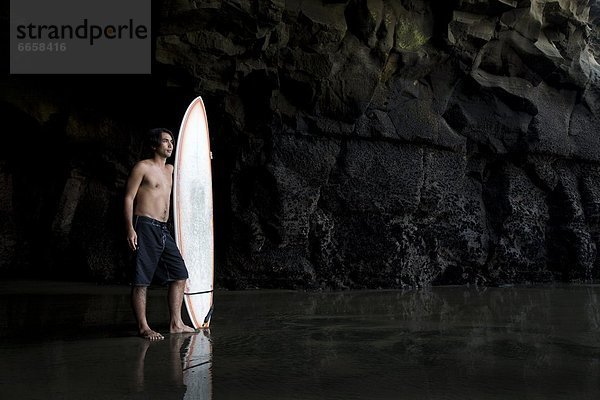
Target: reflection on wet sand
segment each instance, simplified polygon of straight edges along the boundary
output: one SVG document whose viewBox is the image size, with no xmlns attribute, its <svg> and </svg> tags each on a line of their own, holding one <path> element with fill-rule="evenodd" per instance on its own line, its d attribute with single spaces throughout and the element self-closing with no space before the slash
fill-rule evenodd
<svg viewBox="0 0 600 400">
<path fill-rule="evenodd" d="M 219 351 L 219 361 L 213 370 L 215 392 L 222 398 L 234 398 L 236 393 L 245 393 L 246 398 L 268 398 L 286 393 L 287 398 L 357 398 L 450 399 L 455 398 L 490 399 L 521 398 L 535 399 L 592 398 L 600 395 L 599 367 L 600 361 L 600 336 L 597 331 L 599 286 L 546 288 L 436 288 L 418 291 L 376 291 L 325 293 L 278 292 L 269 294 L 249 293 L 231 295 L 231 305 L 227 295 L 219 299 L 220 309 L 228 309 L 228 319 L 215 318 L 214 323 L 223 333 L 214 338 L 214 345 Z"/>
<path fill-rule="evenodd" d="M 164 341 L 152 342 L 137 337 L 130 306 L 128 287 L 106 287 L 65 283 L 0 282 L 0 399 L 123 399 L 166 399 L 181 400 L 185 398 L 208 399 L 212 398 L 211 375 L 212 350 L 209 332 L 194 334 L 167 334 Z M 157 321 L 163 320 L 168 311 L 163 292 L 159 289 L 149 293 L 153 306 L 149 317 Z M 195 360 L 203 360 L 203 367 L 189 368 Z M 169 327 L 157 325 L 164 333 Z"/>
<path fill-rule="evenodd" d="M 182 363 L 183 381 L 186 387 L 186 391 L 184 399 L 212 399 L 212 378 L 211 374 L 212 354 L 212 346 L 210 340 L 210 331 L 206 329 L 195 335 L 188 337 L 181 347 L 181 357 Z"/>
<path fill-rule="evenodd" d="M 157 383 L 161 386 L 170 388 L 172 399 L 212 399 L 212 379 L 211 374 L 212 348 L 210 342 L 210 332 L 206 330 L 196 334 L 174 334 L 167 336 L 163 342 L 154 342 L 147 340 L 140 340 L 137 346 L 138 350 L 133 380 L 135 391 L 138 397 L 151 396 L 157 393 Z M 167 356 L 158 354 L 154 358 L 152 352 L 163 353 L 168 348 Z"/>
<path fill-rule="evenodd" d="M 534 400 L 571 399 L 597 399 L 600 395 L 600 286 L 563 286 L 536 288 L 493 288 L 445 287 L 416 291 L 376 291 L 317 293 L 284 291 L 216 292 L 215 303 L 219 305 L 209 331 L 193 335 L 168 335 L 164 341 L 149 342 L 137 337 L 128 299 L 128 288 L 85 287 L 70 285 L 23 287 L 0 283 L 0 399 L 60 398 L 69 399 L 212 399 L 291 399 L 494 399 L 525 398 Z M 150 319 L 160 322 L 168 312 L 163 293 L 156 292 Z M 169 327 L 157 325 L 157 330 L 166 331 Z"/>
</svg>

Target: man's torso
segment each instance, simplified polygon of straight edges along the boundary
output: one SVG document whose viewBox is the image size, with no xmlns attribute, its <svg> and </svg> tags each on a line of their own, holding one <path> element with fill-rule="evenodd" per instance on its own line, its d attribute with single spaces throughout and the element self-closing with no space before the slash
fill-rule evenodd
<svg viewBox="0 0 600 400">
<path fill-rule="evenodd" d="M 146 216 L 164 222 L 168 221 L 172 182 L 173 166 L 168 164 L 163 167 L 154 165 L 148 162 L 142 161 L 144 168 L 144 175 L 135 198 L 134 215 Z"/>
</svg>

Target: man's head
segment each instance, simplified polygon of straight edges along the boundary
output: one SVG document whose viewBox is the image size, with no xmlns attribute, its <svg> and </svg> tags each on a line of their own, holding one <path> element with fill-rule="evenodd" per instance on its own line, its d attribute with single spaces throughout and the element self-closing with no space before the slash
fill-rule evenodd
<svg viewBox="0 0 600 400">
<path fill-rule="evenodd" d="M 165 128 L 155 128 L 149 130 L 146 136 L 145 144 L 147 149 L 154 153 L 158 153 L 163 156 L 168 157 L 170 156 L 173 150 L 174 142 L 174 138 L 173 133 L 169 130 Z"/>
</svg>

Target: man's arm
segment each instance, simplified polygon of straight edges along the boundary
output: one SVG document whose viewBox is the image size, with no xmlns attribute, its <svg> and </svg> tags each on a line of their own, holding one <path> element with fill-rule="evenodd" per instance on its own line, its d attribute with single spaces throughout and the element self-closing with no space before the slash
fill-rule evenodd
<svg viewBox="0 0 600 400">
<path fill-rule="evenodd" d="M 130 248 L 135 251 L 137 248 L 137 235 L 133 227 L 133 207 L 135 198 L 144 176 L 144 170 L 143 165 L 139 161 L 133 168 L 127 181 L 124 200 L 124 210 L 125 224 L 127 235 L 127 241 Z"/>
</svg>

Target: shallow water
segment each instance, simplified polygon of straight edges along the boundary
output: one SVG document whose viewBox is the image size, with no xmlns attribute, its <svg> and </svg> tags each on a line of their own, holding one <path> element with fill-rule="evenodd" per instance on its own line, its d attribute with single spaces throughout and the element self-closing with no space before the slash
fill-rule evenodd
<svg viewBox="0 0 600 400">
<path fill-rule="evenodd" d="M 215 293 L 215 312 L 210 332 L 196 335 L 168 335 L 164 341 L 153 343 L 134 337 L 135 327 L 132 320 L 127 287 L 107 287 L 60 283 L 0 282 L 0 399 L 8 399 L 356 399 L 596 399 L 600 394 L 600 286 L 575 286 L 548 288 L 434 288 L 422 291 L 370 291 L 318 293 L 260 291 Z M 167 308 L 164 289 L 150 290 L 149 317 L 155 328 L 165 332 Z"/>
</svg>

